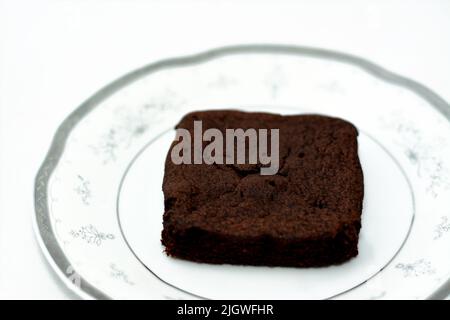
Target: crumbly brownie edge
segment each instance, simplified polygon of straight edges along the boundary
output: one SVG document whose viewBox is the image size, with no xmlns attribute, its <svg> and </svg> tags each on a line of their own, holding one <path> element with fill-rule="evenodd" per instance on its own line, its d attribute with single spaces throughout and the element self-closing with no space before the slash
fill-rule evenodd
<svg viewBox="0 0 450 320">
<path fill-rule="evenodd" d="M 196 228 L 191 228 L 187 230 L 177 230 L 170 228 L 165 228 L 162 233 L 162 242 L 168 255 L 197 262 L 216 264 L 256 265 L 299 267 L 320 267 L 344 262 L 358 255 L 358 236 L 361 222 L 357 221 L 350 225 L 344 225 L 340 231 L 333 237 L 329 236 L 318 239 L 302 240 L 294 240 L 276 239 L 268 236 L 248 237 L 236 237 L 223 235 Z"/>
</svg>

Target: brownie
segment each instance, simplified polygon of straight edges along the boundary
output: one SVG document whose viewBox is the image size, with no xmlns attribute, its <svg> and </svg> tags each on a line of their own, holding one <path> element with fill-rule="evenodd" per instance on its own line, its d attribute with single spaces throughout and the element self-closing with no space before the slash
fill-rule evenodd
<svg viewBox="0 0 450 320">
<path fill-rule="evenodd" d="M 226 164 L 175 164 L 171 161 L 170 150 L 165 163 L 165 173 L 163 181 L 164 203 L 162 242 L 169 256 L 205 263 L 305 267 L 315 267 L 343 263 L 358 254 L 358 239 L 361 221 L 363 194 L 363 175 L 358 156 L 357 130 L 353 124 L 341 119 L 317 115 L 283 115 L 264 113 L 249 113 L 231 110 L 219 110 L 188 113 L 175 128 L 185 128 L 193 135 L 194 120 L 202 120 L 203 129 L 216 128 L 223 132 L 228 128 L 279 129 L 279 171 L 274 175 L 260 175 L 261 163 L 240 165 Z"/>
</svg>

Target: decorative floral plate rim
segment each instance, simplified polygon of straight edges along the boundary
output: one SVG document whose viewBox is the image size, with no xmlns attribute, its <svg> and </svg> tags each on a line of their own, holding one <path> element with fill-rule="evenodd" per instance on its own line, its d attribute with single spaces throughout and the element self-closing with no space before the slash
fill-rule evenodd
<svg viewBox="0 0 450 320">
<path fill-rule="evenodd" d="M 145 76 L 158 71 L 177 67 L 194 65 L 228 55 L 259 53 L 307 56 L 337 61 L 359 67 L 374 76 L 389 83 L 408 89 L 424 99 L 450 121 L 450 105 L 442 98 L 430 89 L 416 81 L 389 71 L 366 59 L 349 54 L 325 49 L 309 47 L 288 45 L 254 44 L 222 47 L 187 56 L 172 58 L 149 64 L 133 71 L 105 86 L 83 103 L 64 120 L 55 133 L 51 146 L 36 176 L 34 194 L 35 210 L 33 222 L 38 242 L 46 258 L 63 283 L 81 297 L 89 299 L 109 299 L 110 297 L 91 284 L 73 270 L 69 261 L 57 240 L 54 228 L 51 223 L 48 199 L 48 182 L 63 153 L 68 136 L 80 121 L 106 99 L 119 89 Z M 447 279 L 428 299 L 444 299 L 450 292 L 450 279 Z"/>
</svg>

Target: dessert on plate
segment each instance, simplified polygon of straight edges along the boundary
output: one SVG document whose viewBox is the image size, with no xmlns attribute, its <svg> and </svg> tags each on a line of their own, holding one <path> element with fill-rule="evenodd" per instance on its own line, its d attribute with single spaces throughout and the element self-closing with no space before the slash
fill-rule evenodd
<svg viewBox="0 0 450 320">
<path fill-rule="evenodd" d="M 344 262 L 358 254 L 358 238 L 361 225 L 362 202 L 364 193 L 363 174 L 358 155 L 357 130 L 353 124 L 341 119 L 317 115 L 283 115 L 264 113 L 250 113 L 231 110 L 190 112 L 177 124 L 176 129 L 185 129 L 194 136 L 195 121 L 201 121 L 203 130 L 215 127 L 226 136 L 226 129 L 272 129 L 278 129 L 278 171 L 271 175 L 262 175 L 260 169 L 268 165 L 261 163 L 228 163 L 174 164 L 170 153 L 179 141 L 174 141 L 166 159 L 163 186 L 165 211 L 163 218 L 162 242 L 168 255 L 197 262 L 227 264 L 308 267 L 325 266 Z M 208 145 L 209 141 L 202 141 L 203 149 Z M 191 144 L 195 148 L 193 138 Z M 223 157 L 227 157 L 226 149 Z"/>
</svg>

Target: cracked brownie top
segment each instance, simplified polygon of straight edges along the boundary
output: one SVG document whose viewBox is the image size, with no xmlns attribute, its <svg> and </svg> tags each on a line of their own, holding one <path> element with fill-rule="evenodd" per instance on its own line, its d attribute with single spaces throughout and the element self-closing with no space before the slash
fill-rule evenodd
<svg viewBox="0 0 450 320">
<path fill-rule="evenodd" d="M 325 236 L 334 237 L 341 229 L 353 224 L 359 229 L 363 195 L 363 176 L 358 157 L 357 132 L 356 128 L 348 122 L 340 119 L 316 115 L 291 115 L 287 116 L 263 113 L 250 113 L 229 110 L 197 112 L 187 114 L 176 127 L 186 129 L 194 135 L 194 121 L 202 120 L 203 129 L 216 128 L 224 133 L 227 128 L 279 129 L 279 167 L 276 175 L 260 175 L 261 163 L 251 164 L 173 164 L 169 155 L 166 160 L 165 174 L 163 184 L 165 203 L 164 225 L 181 231 L 196 228 L 214 233 L 233 236 L 270 236 L 282 239 L 315 239 Z M 209 142 L 202 141 L 203 149 Z"/>
</svg>

